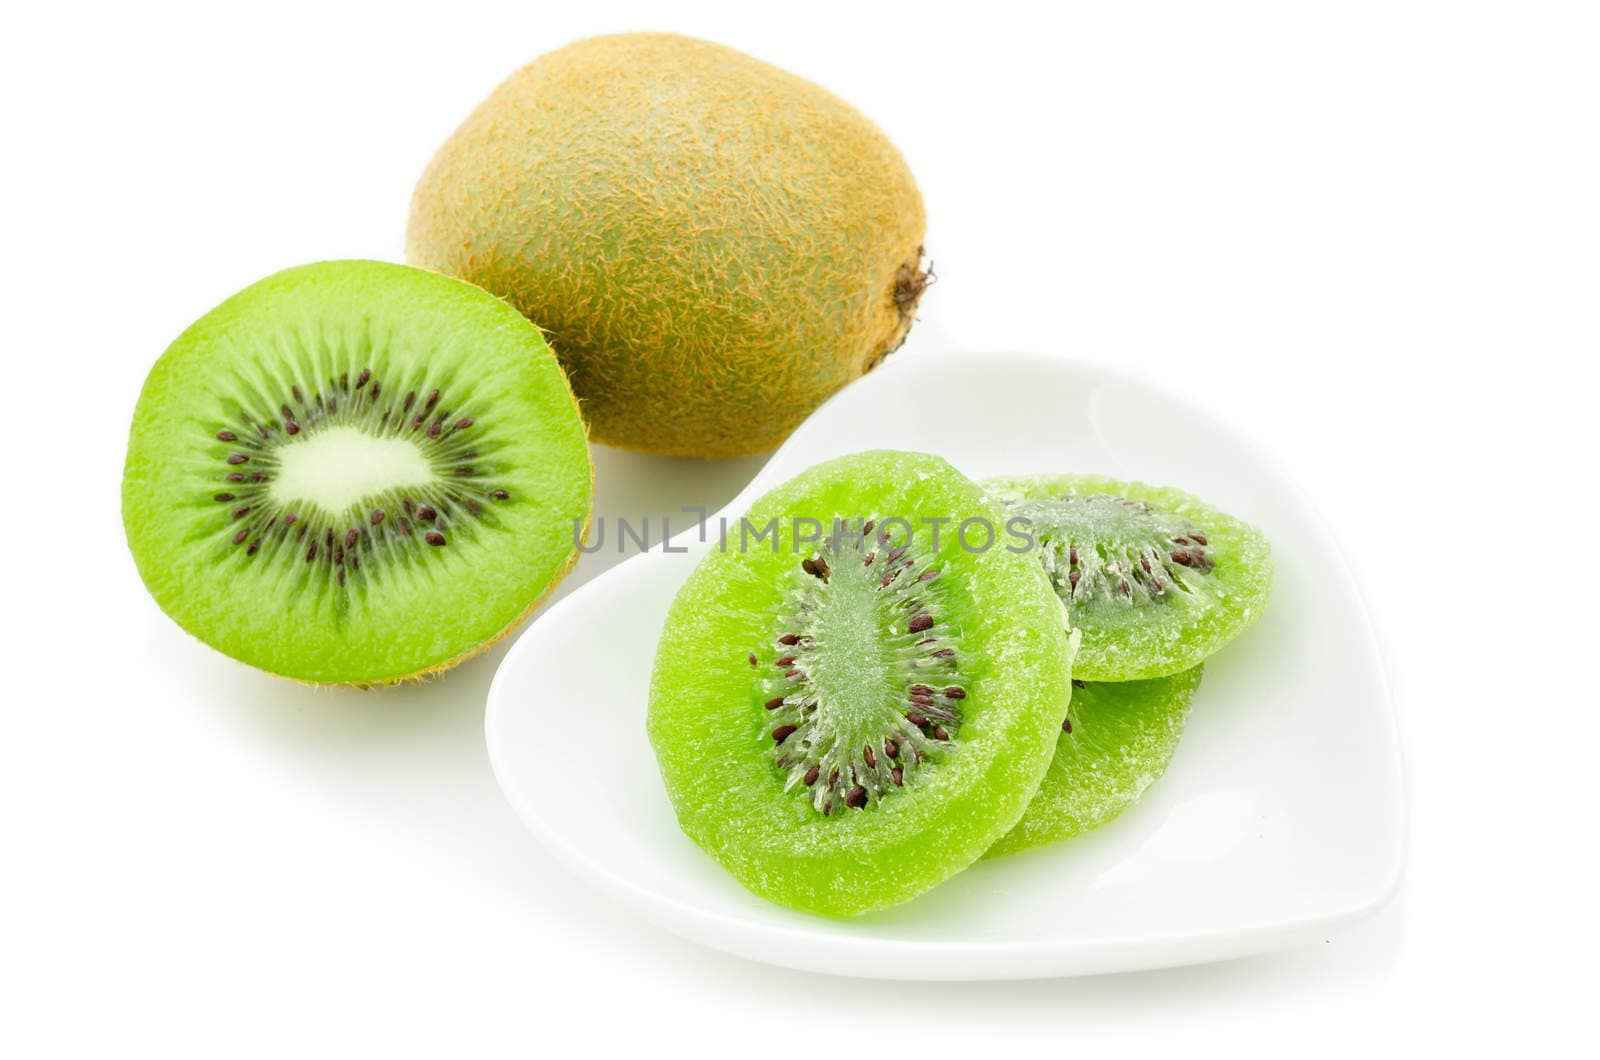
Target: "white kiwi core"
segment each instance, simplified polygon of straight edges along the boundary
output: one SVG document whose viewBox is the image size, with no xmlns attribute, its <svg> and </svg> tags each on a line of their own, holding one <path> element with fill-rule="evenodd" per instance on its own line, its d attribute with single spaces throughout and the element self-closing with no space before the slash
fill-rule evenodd
<svg viewBox="0 0 1600 1060">
<path fill-rule="evenodd" d="M 407 438 L 376 438 L 357 428 L 337 426 L 313 433 L 276 451 L 279 469 L 270 486 L 271 497 L 281 504 L 311 503 L 331 514 L 343 513 L 367 498 L 390 490 L 426 486 L 438 478 L 431 464 L 417 446 Z"/>
</svg>

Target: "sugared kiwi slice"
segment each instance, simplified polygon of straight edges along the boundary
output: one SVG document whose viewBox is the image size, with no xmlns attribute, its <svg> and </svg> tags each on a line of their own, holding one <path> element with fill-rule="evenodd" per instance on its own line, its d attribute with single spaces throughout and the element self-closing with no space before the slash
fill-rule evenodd
<svg viewBox="0 0 1600 1060">
<path fill-rule="evenodd" d="M 1271 567 L 1269 542 L 1258 530 L 1182 491 L 1089 474 L 988 479 L 984 485 L 1012 517 L 1026 517 L 1037 546 L 1036 553 L 1083 639 L 1073 676 L 1087 681 L 1124 681 L 1166 676 L 1194 667 L 1258 619 L 1270 593 Z"/>
<path fill-rule="evenodd" d="M 159 605 L 187 631 L 228 655 L 269 671 L 310 682 L 377 684 L 446 668 L 491 642 L 525 616 L 570 567 L 576 556 L 575 528 L 588 520 L 592 476 L 584 429 L 562 371 L 536 328 L 503 302 L 465 283 L 405 266 L 347 260 L 293 268 L 252 285 L 205 315 L 176 340 L 150 372 L 134 415 L 123 483 L 123 521 L 140 574 Z"/>
<path fill-rule="evenodd" d="M 1074 682 L 1076 688 L 1049 770 L 1021 820 L 984 855 L 995 857 L 1077 836 L 1108 822 L 1130 807 L 1165 771 L 1179 743 L 1203 667 L 1196 667 L 1169 677 L 1127 682 Z"/>
<path fill-rule="evenodd" d="M 1047 767 L 1071 695 L 1069 638 L 1062 608 L 1035 558 L 986 542 L 984 527 L 1004 527 L 999 511 L 980 489 L 936 456 L 878 450 L 822 463 L 761 498 L 691 574 L 672 604 L 658 649 L 649 700 L 648 733 L 682 829 L 753 892 L 781 904 L 838 917 L 905 902 L 970 864 L 1018 821 Z"/>
</svg>

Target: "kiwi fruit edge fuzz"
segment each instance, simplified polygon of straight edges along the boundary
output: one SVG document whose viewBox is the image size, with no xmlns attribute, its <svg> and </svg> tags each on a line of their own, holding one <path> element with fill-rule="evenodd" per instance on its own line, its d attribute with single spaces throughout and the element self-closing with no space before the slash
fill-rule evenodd
<svg viewBox="0 0 1600 1060">
<path fill-rule="evenodd" d="M 338 261 L 287 269 L 240 291 L 190 326 L 161 357 L 145 382 L 131 428 L 122 492 L 124 528 L 141 577 L 158 604 L 184 629 L 221 652 L 272 673 L 315 684 L 381 685 L 439 672 L 477 653 L 517 626 L 573 566 L 589 515 L 593 476 L 584 429 L 565 377 L 537 329 L 504 302 L 466 283 L 406 266 L 367 261 Z"/>
<path fill-rule="evenodd" d="M 721 45 L 672 34 L 634 33 L 586 39 L 544 55 L 504 80 L 439 149 L 415 188 L 407 234 L 408 261 L 470 281 L 508 300 L 548 334 L 579 397 L 594 440 L 613 446 L 675 455 L 724 456 L 771 451 L 828 396 L 875 366 L 903 342 L 930 274 L 923 268 L 924 206 L 908 165 L 887 137 L 854 107 L 800 77 Z"/>
</svg>

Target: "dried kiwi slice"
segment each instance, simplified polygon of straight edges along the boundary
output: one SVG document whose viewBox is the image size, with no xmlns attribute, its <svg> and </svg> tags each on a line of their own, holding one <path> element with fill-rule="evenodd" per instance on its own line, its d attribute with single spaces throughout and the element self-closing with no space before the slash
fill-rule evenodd
<svg viewBox="0 0 1600 1060">
<path fill-rule="evenodd" d="M 1125 681 L 1167 676 L 1196 666 L 1258 619 L 1271 590 L 1270 546 L 1261 532 L 1181 491 L 1087 474 L 990 479 L 983 486 L 1004 505 L 1008 518 L 1026 517 L 1044 567 L 1083 639 L 1073 676 L 1086 681 Z"/>
<path fill-rule="evenodd" d="M 1164 772 L 1179 744 L 1193 696 L 1201 680 L 1202 666 L 1175 675 L 1142 681 L 1085 683 L 1076 681 L 1068 719 L 1063 724 L 1052 763 L 1032 802 L 1018 824 L 991 847 L 984 857 L 995 857 L 1077 836 L 1110 821 L 1136 802 Z"/>
<path fill-rule="evenodd" d="M 570 567 L 576 556 L 575 528 L 588 520 L 592 476 L 584 430 L 565 378 L 539 331 L 505 303 L 466 283 L 404 266 L 348 260 L 293 268 L 248 287 L 201 318 L 174 342 L 150 372 L 134 415 L 123 481 L 123 522 L 139 572 L 158 604 L 186 630 L 220 651 L 264 670 L 314 683 L 378 684 L 443 669 L 487 645 L 525 616 Z"/>
<path fill-rule="evenodd" d="M 891 906 L 922 893 L 974 861 L 1020 818 L 1047 767 L 1070 696 L 1071 643 L 1062 607 L 1033 556 L 981 545 L 986 536 L 974 529 L 966 546 L 952 529 L 969 519 L 1003 528 L 998 510 L 980 489 L 938 457 L 880 450 L 824 462 L 763 497 L 690 576 L 673 602 L 658 649 L 649 700 L 648 733 L 682 830 L 751 890 L 783 905 L 841 917 Z"/>
</svg>

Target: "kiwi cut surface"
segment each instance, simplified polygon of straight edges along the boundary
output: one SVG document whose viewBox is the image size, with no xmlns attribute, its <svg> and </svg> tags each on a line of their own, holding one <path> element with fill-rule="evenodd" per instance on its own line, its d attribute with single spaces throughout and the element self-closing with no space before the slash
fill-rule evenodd
<svg viewBox="0 0 1600 1060">
<path fill-rule="evenodd" d="M 542 56 L 501 83 L 440 148 L 415 188 L 407 233 L 408 261 L 468 280 L 510 301 L 548 333 L 581 400 L 595 441 L 632 449 L 682 455 L 721 456 L 770 451 L 827 397 L 877 364 L 904 340 L 929 277 L 922 264 L 924 205 L 906 162 L 885 135 L 856 109 L 813 83 L 725 46 L 672 34 L 632 33 L 583 40 Z"/>
<path fill-rule="evenodd" d="M 985 488 L 1004 505 L 1008 518 L 1026 517 L 1037 545 L 1035 552 L 1083 639 L 1073 676 L 1085 681 L 1126 681 L 1172 675 L 1197 665 L 1242 632 L 1260 616 L 1270 594 L 1272 571 L 1269 542 L 1257 529 L 1179 490 L 1087 474 L 986 479 Z"/>
<path fill-rule="evenodd" d="M 214 648 L 263 670 L 313 683 L 382 684 L 446 668 L 486 646 L 524 617 L 569 569 L 577 554 L 575 528 L 587 525 L 593 476 L 583 426 L 561 369 L 537 330 L 510 306 L 469 284 L 406 266 L 343 260 L 288 269 L 244 289 L 195 322 L 161 357 L 144 384 L 131 429 L 122 490 L 124 529 L 140 574 L 156 601 L 180 626 Z"/>
<path fill-rule="evenodd" d="M 852 915 L 910 900 L 973 862 L 1020 818 L 1048 765 L 1071 693 L 1072 644 L 1062 608 L 1035 558 L 1000 548 L 969 552 L 952 532 L 934 536 L 926 518 L 998 520 L 999 512 L 980 489 L 936 456 L 877 450 L 819 464 L 757 501 L 740 526 L 774 531 L 769 543 L 713 545 L 674 598 L 657 652 L 649 699 L 647 731 L 683 831 L 754 893 L 787 906 L 835 916 Z"/>
<path fill-rule="evenodd" d="M 1135 803 L 1165 771 L 1178 746 L 1203 669 L 1199 666 L 1169 677 L 1127 682 L 1074 682 L 1075 690 L 1048 772 L 1021 820 L 985 853 L 991 858 L 1075 837 L 1107 823 Z"/>
</svg>

